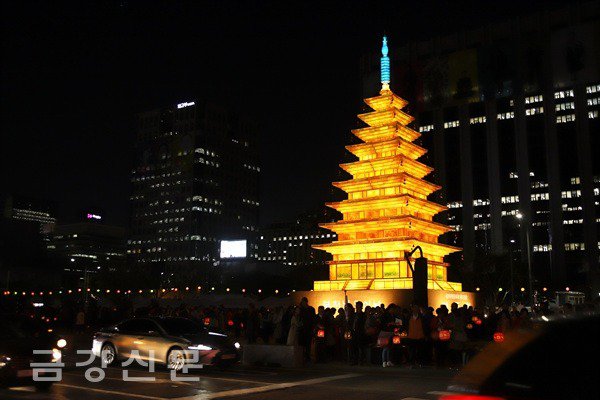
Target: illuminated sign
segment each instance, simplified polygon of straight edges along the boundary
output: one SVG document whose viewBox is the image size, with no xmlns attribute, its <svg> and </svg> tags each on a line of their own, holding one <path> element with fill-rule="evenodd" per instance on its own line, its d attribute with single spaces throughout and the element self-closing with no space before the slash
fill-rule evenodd
<svg viewBox="0 0 600 400">
<path fill-rule="evenodd" d="M 245 258 L 247 255 L 247 240 L 238 240 L 232 241 L 222 240 L 220 247 L 220 258 Z"/>
<path fill-rule="evenodd" d="M 100 215 L 88 213 L 87 215 L 87 219 L 91 219 L 100 220 L 103 218 Z"/>
<path fill-rule="evenodd" d="M 195 105 L 195 102 L 183 102 L 185 103 L 181 103 L 177 104 L 177 108 L 179 109 Z"/>
</svg>

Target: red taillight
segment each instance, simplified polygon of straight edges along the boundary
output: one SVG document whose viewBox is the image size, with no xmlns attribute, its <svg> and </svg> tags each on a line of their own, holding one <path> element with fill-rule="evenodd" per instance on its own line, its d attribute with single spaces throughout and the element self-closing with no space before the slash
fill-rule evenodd
<svg viewBox="0 0 600 400">
<path fill-rule="evenodd" d="M 459 394 L 454 395 L 454 394 L 450 395 L 444 395 L 438 400 L 504 400 L 506 399 L 500 397 L 490 396 L 467 394 L 463 395 Z"/>
<path fill-rule="evenodd" d="M 325 337 L 325 331 L 323 329 L 319 329 L 317 332 L 317 337 L 321 338 Z"/>
<path fill-rule="evenodd" d="M 501 332 L 496 332 L 495 334 L 494 332 L 493 339 L 494 341 L 499 343 L 504 341 L 505 338 L 503 333 Z"/>
</svg>

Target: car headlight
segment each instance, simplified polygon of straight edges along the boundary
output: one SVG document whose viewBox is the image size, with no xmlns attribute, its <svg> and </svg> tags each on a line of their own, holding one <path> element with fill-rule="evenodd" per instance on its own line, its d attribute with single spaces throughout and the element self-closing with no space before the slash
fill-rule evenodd
<svg viewBox="0 0 600 400">
<path fill-rule="evenodd" d="M 191 350 L 196 350 L 205 351 L 212 350 L 212 347 L 200 344 L 196 345 L 190 346 L 187 348 Z"/>
<path fill-rule="evenodd" d="M 62 353 L 59 349 L 53 348 L 52 351 L 52 362 L 60 362 L 62 358 Z"/>
<path fill-rule="evenodd" d="M 3 355 L 0 355 L 0 368 L 2 368 L 6 366 L 11 360 L 11 358 L 7 356 Z"/>
<path fill-rule="evenodd" d="M 67 345 L 67 341 L 64 339 L 59 339 L 57 342 L 57 346 L 62 349 L 63 348 Z"/>
<path fill-rule="evenodd" d="M 239 342 L 235 342 L 234 345 L 234 346 L 236 349 L 240 349 L 241 346 Z"/>
</svg>

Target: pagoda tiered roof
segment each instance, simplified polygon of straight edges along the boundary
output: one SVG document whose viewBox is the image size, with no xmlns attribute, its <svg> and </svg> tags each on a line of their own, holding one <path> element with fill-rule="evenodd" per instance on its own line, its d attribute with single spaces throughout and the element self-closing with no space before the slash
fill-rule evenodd
<svg viewBox="0 0 600 400">
<path fill-rule="evenodd" d="M 415 177 L 405 172 L 401 172 L 395 174 L 385 175 L 335 182 L 332 185 L 339 188 L 347 193 L 356 192 L 366 190 L 391 188 L 392 187 L 397 187 L 404 191 L 401 193 L 410 193 L 406 191 L 411 191 L 420 194 L 424 199 L 432 193 L 440 189 L 440 186 L 431 183 Z"/>
<path fill-rule="evenodd" d="M 426 153 L 427 150 L 411 142 L 405 140 L 399 137 L 375 142 L 362 143 L 346 146 L 346 149 L 356 156 L 361 160 L 370 157 L 375 157 L 382 154 L 396 155 L 401 154 L 413 159 L 417 159 Z"/>
<path fill-rule="evenodd" d="M 386 110 L 369 112 L 369 113 L 358 114 L 358 117 L 367 124 L 372 127 L 376 127 L 398 123 L 402 125 L 406 125 L 411 123 L 415 118 L 398 109 L 395 108 Z"/>
<path fill-rule="evenodd" d="M 442 224 L 420 218 L 410 215 L 402 215 L 402 216 L 370 218 L 355 220 L 344 220 L 336 222 L 319 224 L 320 227 L 334 231 L 338 234 L 358 231 L 363 232 L 396 229 L 406 228 L 413 229 L 417 232 L 422 232 L 431 235 L 440 235 L 453 229 Z"/>
<path fill-rule="evenodd" d="M 405 100 L 395 94 L 391 91 L 386 91 L 378 96 L 373 97 L 364 99 L 364 101 L 368 106 L 377 111 L 389 109 L 390 108 L 401 109 L 408 105 L 408 101 Z"/>
<path fill-rule="evenodd" d="M 361 252 L 408 251 L 412 250 L 417 246 L 421 247 L 424 254 L 433 256 L 442 257 L 459 250 L 461 248 L 434 242 L 429 242 L 408 237 L 396 237 L 392 238 L 363 239 L 359 240 L 337 241 L 325 244 L 313 245 L 313 248 L 324 250 L 333 255 Z"/>
<path fill-rule="evenodd" d="M 422 135 L 420 133 L 399 123 L 393 123 L 388 125 L 373 127 L 371 126 L 363 128 L 350 130 L 354 135 L 365 142 L 369 142 L 380 141 L 399 137 L 410 142 L 411 142 L 417 139 Z"/>
<path fill-rule="evenodd" d="M 355 176 L 359 174 L 367 174 L 371 173 L 375 176 L 380 175 L 386 175 L 401 172 L 409 172 L 415 177 L 420 179 L 432 172 L 433 168 L 427 166 L 415 160 L 404 155 L 395 155 L 397 156 L 375 158 L 370 160 L 351 162 L 353 163 L 340 164 L 340 167 L 352 175 Z"/>
<path fill-rule="evenodd" d="M 398 195 L 381 196 L 352 200 L 345 200 L 338 202 L 326 203 L 326 206 L 335 209 L 341 213 L 345 213 L 370 209 L 401 207 L 417 212 L 421 212 L 428 215 L 434 215 L 440 212 L 447 210 L 447 207 L 434 202 L 421 199 L 408 194 L 402 194 Z"/>
</svg>

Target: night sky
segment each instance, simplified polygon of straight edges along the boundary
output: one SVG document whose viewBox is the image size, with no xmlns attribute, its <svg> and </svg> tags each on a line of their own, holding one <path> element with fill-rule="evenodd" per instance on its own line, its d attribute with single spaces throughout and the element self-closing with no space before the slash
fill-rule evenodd
<svg viewBox="0 0 600 400">
<path fill-rule="evenodd" d="M 86 209 L 102 210 L 107 223 L 127 226 L 135 113 L 188 100 L 206 98 L 255 118 L 261 128 L 261 225 L 294 218 L 299 213 L 319 207 L 332 196 L 330 181 L 339 179 L 338 165 L 343 159 L 348 130 L 356 127 L 356 115 L 360 110 L 359 55 L 379 49 L 382 33 L 387 32 L 392 47 L 408 40 L 479 26 L 486 22 L 561 3 L 557 1 L 365 1 L 216 1 L 154 1 L 2 2 L 1 126 L 2 132 L 0 194 L 20 194 L 57 201 L 61 222 L 74 221 Z"/>
</svg>

